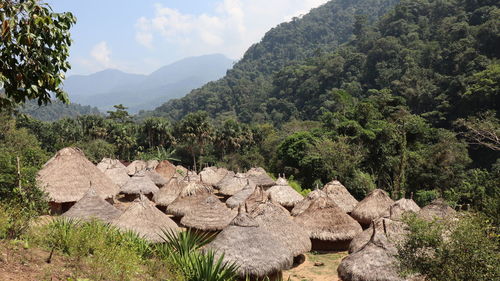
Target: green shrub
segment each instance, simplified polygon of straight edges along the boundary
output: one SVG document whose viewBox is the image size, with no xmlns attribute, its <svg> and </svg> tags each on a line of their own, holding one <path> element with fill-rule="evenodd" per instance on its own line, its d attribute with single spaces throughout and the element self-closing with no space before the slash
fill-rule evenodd
<svg viewBox="0 0 500 281">
<path fill-rule="evenodd" d="M 426 280 L 436 281 L 447 280 L 453 281 L 466 280 L 484 281 L 494 280 L 500 276 L 500 255 L 498 230 L 494 229 L 487 220 L 477 215 L 471 214 L 465 214 L 458 220 L 452 220 L 428 222 L 413 216 L 406 218 L 410 231 L 404 243 L 398 247 L 398 257 L 403 275 L 418 273 L 426 276 Z"/>
<path fill-rule="evenodd" d="M 19 206 L 15 203 L 0 203 L 0 239 L 18 239 L 22 237 L 28 230 L 33 219 L 36 213 Z"/>
<path fill-rule="evenodd" d="M 435 199 L 439 197 L 440 197 L 439 191 L 437 190 L 420 190 L 416 192 L 414 198 L 416 203 L 420 206 L 425 206 L 429 204 Z"/>
<path fill-rule="evenodd" d="M 83 150 L 84 154 L 90 161 L 94 163 L 98 163 L 104 158 L 115 158 L 117 150 L 116 146 L 101 139 L 98 139 L 87 142 L 84 141 L 76 143 L 75 146 L 76 146 Z"/>
</svg>

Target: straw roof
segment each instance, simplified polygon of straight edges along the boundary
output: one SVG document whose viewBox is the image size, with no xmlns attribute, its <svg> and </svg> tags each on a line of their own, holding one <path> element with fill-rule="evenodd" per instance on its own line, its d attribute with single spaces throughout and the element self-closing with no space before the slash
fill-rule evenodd
<svg viewBox="0 0 500 281">
<path fill-rule="evenodd" d="M 295 204 L 294 208 L 292 209 L 291 214 L 292 216 L 296 216 L 300 214 L 306 210 L 310 205 L 313 201 L 320 197 L 327 197 L 326 193 L 323 191 L 319 189 L 318 189 L 311 192 L 303 199 Z"/>
<path fill-rule="evenodd" d="M 420 207 L 411 199 L 408 199 L 402 198 L 393 204 L 385 211 L 383 215 L 384 217 L 388 217 L 394 220 L 400 220 L 402 217 L 404 213 L 409 212 L 417 213 L 420 211 Z"/>
<path fill-rule="evenodd" d="M 224 195 L 230 196 L 234 195 L 240 191 L 247 186 L 247 185 L 250 181 L 250 186 L 255 186 L 255 183 L 247 178 L 239 176 L 234 175 L 233 177 L 229 174 L 221 180 L 217 185 L 220 193 Z"/>
<path fill-rule="evenodd" d="M 142 160 L 135 160 L 127 166 L 127 173 L 131 176 L 132 176 L 138 173 L 145 171 L 147 167 L 147 162 Z"/>
<path fill-rule="evenodd" d="M 278 184 L 271 187 L 267 191 L 270 195 L 272 201 L 276 202 L 283 206 L 288 207 L 294 207 L 296 203 L 297 203 L 304 199 L 304 197 L 294 189 L 290 186 L 286 180 L 280 177 L 277 182 Z"/>
<path fill-rule="evenodd" d="M 295 217 L 296 222 L 307 230 L 311 239 L 316 239 L 334 242 L 350 240 L 363 231 L 358 222 L 348 215 L 329 198 L 321 196 L 312 201 L 307 209 Z"/>
<path fill-rule="evenodd" d="M 239 267 L 237 273 L 242 277 L 248 276 L 262 277 L 276 273 L 292 265 L 292 254 L 288 247 L 286 246 L 271 233 L 267 229 L 260 227 L 258 223 L 246 213 L 242 212 L 232 220 L 232 221 L 213 241 L 206 246 L 206 250 L 214 250 L 218 259 L 224 253 L 224 262 L 231 263 L 236 263 Z"/>
<path fill-rule="evenodd" d="M 39 172 L 37 178 L 38 185 L 50 196 L 50 201 L 58 203 L 69 202 L 74 202 L 80 200 L 86 193 L 91 186 L 95 189 L 99 196 L 106 199 L 115 196 L 119 191 L 119 187 L 115 184 L 99 170 L 96 166 L 86 159 L 82 151 L 77 148 L 69 147 L 60 150 L 47 162 Z"/>
<path fill-rule="evenodd" d="M 186 168 L 180 165 L 177 165 L 176 168 L 176 172 L 180 173 L 183 177 L 184 176 L 188 175 L 189 170 Z"/>
<path fill-rule="evenodd" d="M 264 187 L 270 187 L 274 185 L 275 185 L 275 181 L 271 178 L 263 168 L 259 167 L 257 168 L 252 168 L 248 171 L 245 173 L 246 177 L 253 181 L 257 186 Z"/>
<path fill-rule="evenodd" d="M 257 205 L 250 215 L 259 223 L 259 225 L 267 229 L 278 240 L 282 241 L 290 250 L 293 256 L 297 256 L 311 250 L 311 241 L 309 238 L 309 233 L 301 226 L 294 221 L 286 209 L 279 205 L 271 202 L 265 202 Z"/>
<path fill-rule="evenodd" d="M 403 281 L 404 279 L 399 276 L 398 271 L 396 258 L 394 256 L 397 252 L 396 248 L 390 243 L 385 235 L 375 230 L 372 235 L 368 243 L 356 252 L 351 254 L 342 260 L 337 270 L 342 281 L 371 281 L 375 280 L 394 281 Z"/>
<path fill-rule="evenodd" d="M 256 190 L 256 186 L 250 184 L 249 180 L 247 180 L 247 185 L 242 189 L 237 192 L 226 200 L 226 205 L 230 208 L 236 208 L 243 204 L 248 197 Z"/>
<path fill-rule="evenodd" d="M 173 176 L 177 174 L 177 168 L 170 162 L 166 160 L 164 160 L 159 163 L 155 169 L 155 171 L 167 180 L 170 180 Z"/>
<path fill-rule="evenodd" d="M 121 187 L 120 192 L 124 194 L 153 194 L 159 191 L 159 189 L 149 177 L 144 174 L 146 173 L 140 173 L 135 175 L 129 179 L 126 184 Z"/>
<path fill-rule="evenodd" d="M 103 172 L 104 172 L 109 169 L 122 168 L 126 168 L 126 166 L 122 164 L 119 160 L 115 159 L 107 158 L 103 158 L 100 163 L 97 164 L 97 168 Z"/>
<path fill-rule="evenodd" d="M 123 230 L 130 230 L 135 232 L 146 239 L 152 242 L 161 242 L 163 241 L 160 235 L 162 234 L 162 230 L 178 230 L 177 225 L 170 218 L 155 207 L 154 207 L 152 202 L 148 200 L 145 196 L 141 195 L 139 199 L 138 199 L 117 218 L 113 222 L 114 225 Z"/>
<path fill-rule="evenodd" d="M 108 222 L 121 215 L 122 212 L 100 197 L 98 195 L 96 191 L 91 187 L 84 196 L 79 200 L 66 212 L 61 216 L 80 219 L 87 220 L 95 218 L 103 221 Z"/>
<path fill-rule="evenodd" d="M 182 190 L 186 187 L 188 183 L 180 179 L 176 175 L 170 179 L 168 183 L 161 188 L 160 188 L 158 192 L 153 195 L 153 201 L 159 206 L 167 206 L 171 203 L 178 197 Z"/>
<path fill-rule="evenodd" d="M 159 165 L 159 161 L 157 160 L 148 160 L 146 163 L 146 170 L 155 170 L 158 165 Z"/>
<path fill-rule="evenodd" d="M 183 216 L 187 214 L 192 208 L 198 204 L 207 197 L 212 194 L 212 189 L 207 186 L 197 182 L 189 182 L 181 191 L 178 197 L 167 206 L 167 212 L 176 216 Z"/>
<path fill-rule="evenodd" d="M 371 221 L 382 216 L 384 213 L 394 202 L 387 194 L 386 192 L 380 189 L 376 189 L 371 192 L 361 201 L 358 204 L 351 213 L 351 216 L 358 221 L 361 225 L 370 225 Z"/>
<path fill-rule="evenodd" d="M 333 180 L 325 185 L 322 189 L 344 212 L 348 213 L 352 211 L 356 206 L 358 202 L 340 182 L 336 180 Z"/>
<path fill-rule="evenodd" d="M 456 211 L 447 204 L 442 198 L 438 198 L 433 201 L 429 205 L 425 206 L 419 211 L 418 216 L 426 220 L 443 219 L 452 216 L 456 215 Z"/>
<path fill-rule="evenodd" d="M 230 209 L 216 197 L 213 195 L 208 195 L 196 205 L 191 208 L 182 218 L 180 222 L 184 226 L 204 231 L 219 231 L 229 225 L 229 224 L 237 214 L 237 212 Z"/>
<path fill-rule="evenodd" d="M 166 179 L 154 170 L 147 170 L 146 172 L 145 170 L 145 174 L 157 187 L 161 187 L 168 183 L 168 180 Z"/>
<path fill-rule="evenodd" d="M 208 184 L 214 186 L 225 177 L 225 176 L 228 172 L 226 169 L 214 167 L 205 167 L 200 173 L 200 178 L 203 183 Z"/>
<path fill-rule="evenodd" d="M 406 224 L 402 222 L 393 220 L 386 218 L 379 218 L 374 220 L 370 227 L 366 229 L 362 232 L 354 237 L 350 244 L 348 249 L 349 253 L 353 253 L 360 249 L 369 242 L 373 232 L 373 227 L 377 227 L 376 231 L 383 234 L 387 237 L 389 242 L 394 245 L 400 242 L 405 236 L 408 232 L 408 228 Z"/>
</svg>

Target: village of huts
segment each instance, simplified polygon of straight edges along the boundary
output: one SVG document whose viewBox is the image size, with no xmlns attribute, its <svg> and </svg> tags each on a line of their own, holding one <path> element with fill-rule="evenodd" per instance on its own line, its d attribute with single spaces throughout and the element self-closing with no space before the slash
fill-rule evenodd
<svg viewBox="0 0 500 281">
<path fill-rule="evenodd" d="M 404 198 L 394 201 L 384 190 L 374 189 L 359 203 L 339 181 L 334 180 L 304 196 L 291 187 L 284 174 L 279 174 L 276 179 L 259 166 L 244 172 L 234 172 L 221 167 L 206 167 L 198 173 L 165 161 L 144 161 L 138 160 L 128 163 L 115 159 L 104 158 L 96 166 L 88 160 L 79 148 L 68 147 L 57 152 L 44 166 L 38 174 L 37 180 L 41 187 L 48 193 L 52 215 L 81 220 L 99 220 L 112 225 L 123 231 L 131 231 L 152 243 L 163 243 L 165 232 L 176 233 L 189 230 L 198 233 L 211 235 L 214 239 L 203 247 L 202 251 L 213 251 L 227 263 L 236 265 L 237 273 L 242 280 L 283 280 L 284 273 L 305 263 L 307 253 L 346 253 L 338 266 L 338 274 L 326 280 L 358 281 L 381 280 L 399 281 L 416 279 L 404 279 L 398 275 L 395 257 L 397 244 L 408 230 L 402 218 L 405 213 L 412 212 L 427 220 L 452 216 L 456 212 L 439 199 L 421 208 L 410 198 Z"/>
</svg>

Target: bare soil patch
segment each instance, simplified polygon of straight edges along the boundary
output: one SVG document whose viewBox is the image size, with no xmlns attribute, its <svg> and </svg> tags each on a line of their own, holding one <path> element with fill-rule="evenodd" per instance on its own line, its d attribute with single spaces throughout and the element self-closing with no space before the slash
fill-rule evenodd
<svg viewBox="0 0 500 281">
<path fill-rule="evenodd" d="M 347 252 L 333 252 L 328 253 L 324 252 L 314 252 L 312 253 L 307 253 L 305 262 L 298 266 L 284 272 L 283 274 L 284 280 L 297 281 L 340 281 L 337 272 L 337 268 L 343 258 L 347 256 Z M 314 264 L 323 264 L 319 266 Z"/>
</svg>

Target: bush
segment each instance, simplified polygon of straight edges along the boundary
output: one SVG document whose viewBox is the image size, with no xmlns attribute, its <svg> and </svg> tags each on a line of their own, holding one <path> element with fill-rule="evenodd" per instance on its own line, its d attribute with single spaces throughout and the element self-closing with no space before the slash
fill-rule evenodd
<svg viewBox="0 0 500 281">
<path fill-rule="evenodd" d="M 465 214 L 458 220 L 436 221 L 428 222 L 413 216 L 406 218 L 410 231 L 404 243 L 398 246 L 398 258 L 400 262 L 402 275 L 417 273 L 426 276 L 426 280 L 436 281 L 445 280 L 455 281 L 464 280 L 471 280 L 480 281 L 495 280 L 500 274 L 500 255 L 498 231 L 491 226 L 485 218 L 472 214 Z"/>
<path fill-rule="evenodd" d="M 415 197 L 414 198 L 416 203 L 420 206 L 425 206 L 429 204 L 435 199 L 439 197 L 440 197 L 439 192 L 440 191 L 434 190 L 420 190 L 415 193 Z"/>
<path fill-rule="evenodd" d="M 116 146 L 105 141 L 105 140 L 98 139 L 88 142 L 79 142 L 75 144 L 78 147 L 83 150 L 84 154 L 90 161 L 94 163 L 98 163 L 104 158 L 115 158 L 117 150 Z"/>
</svg>

